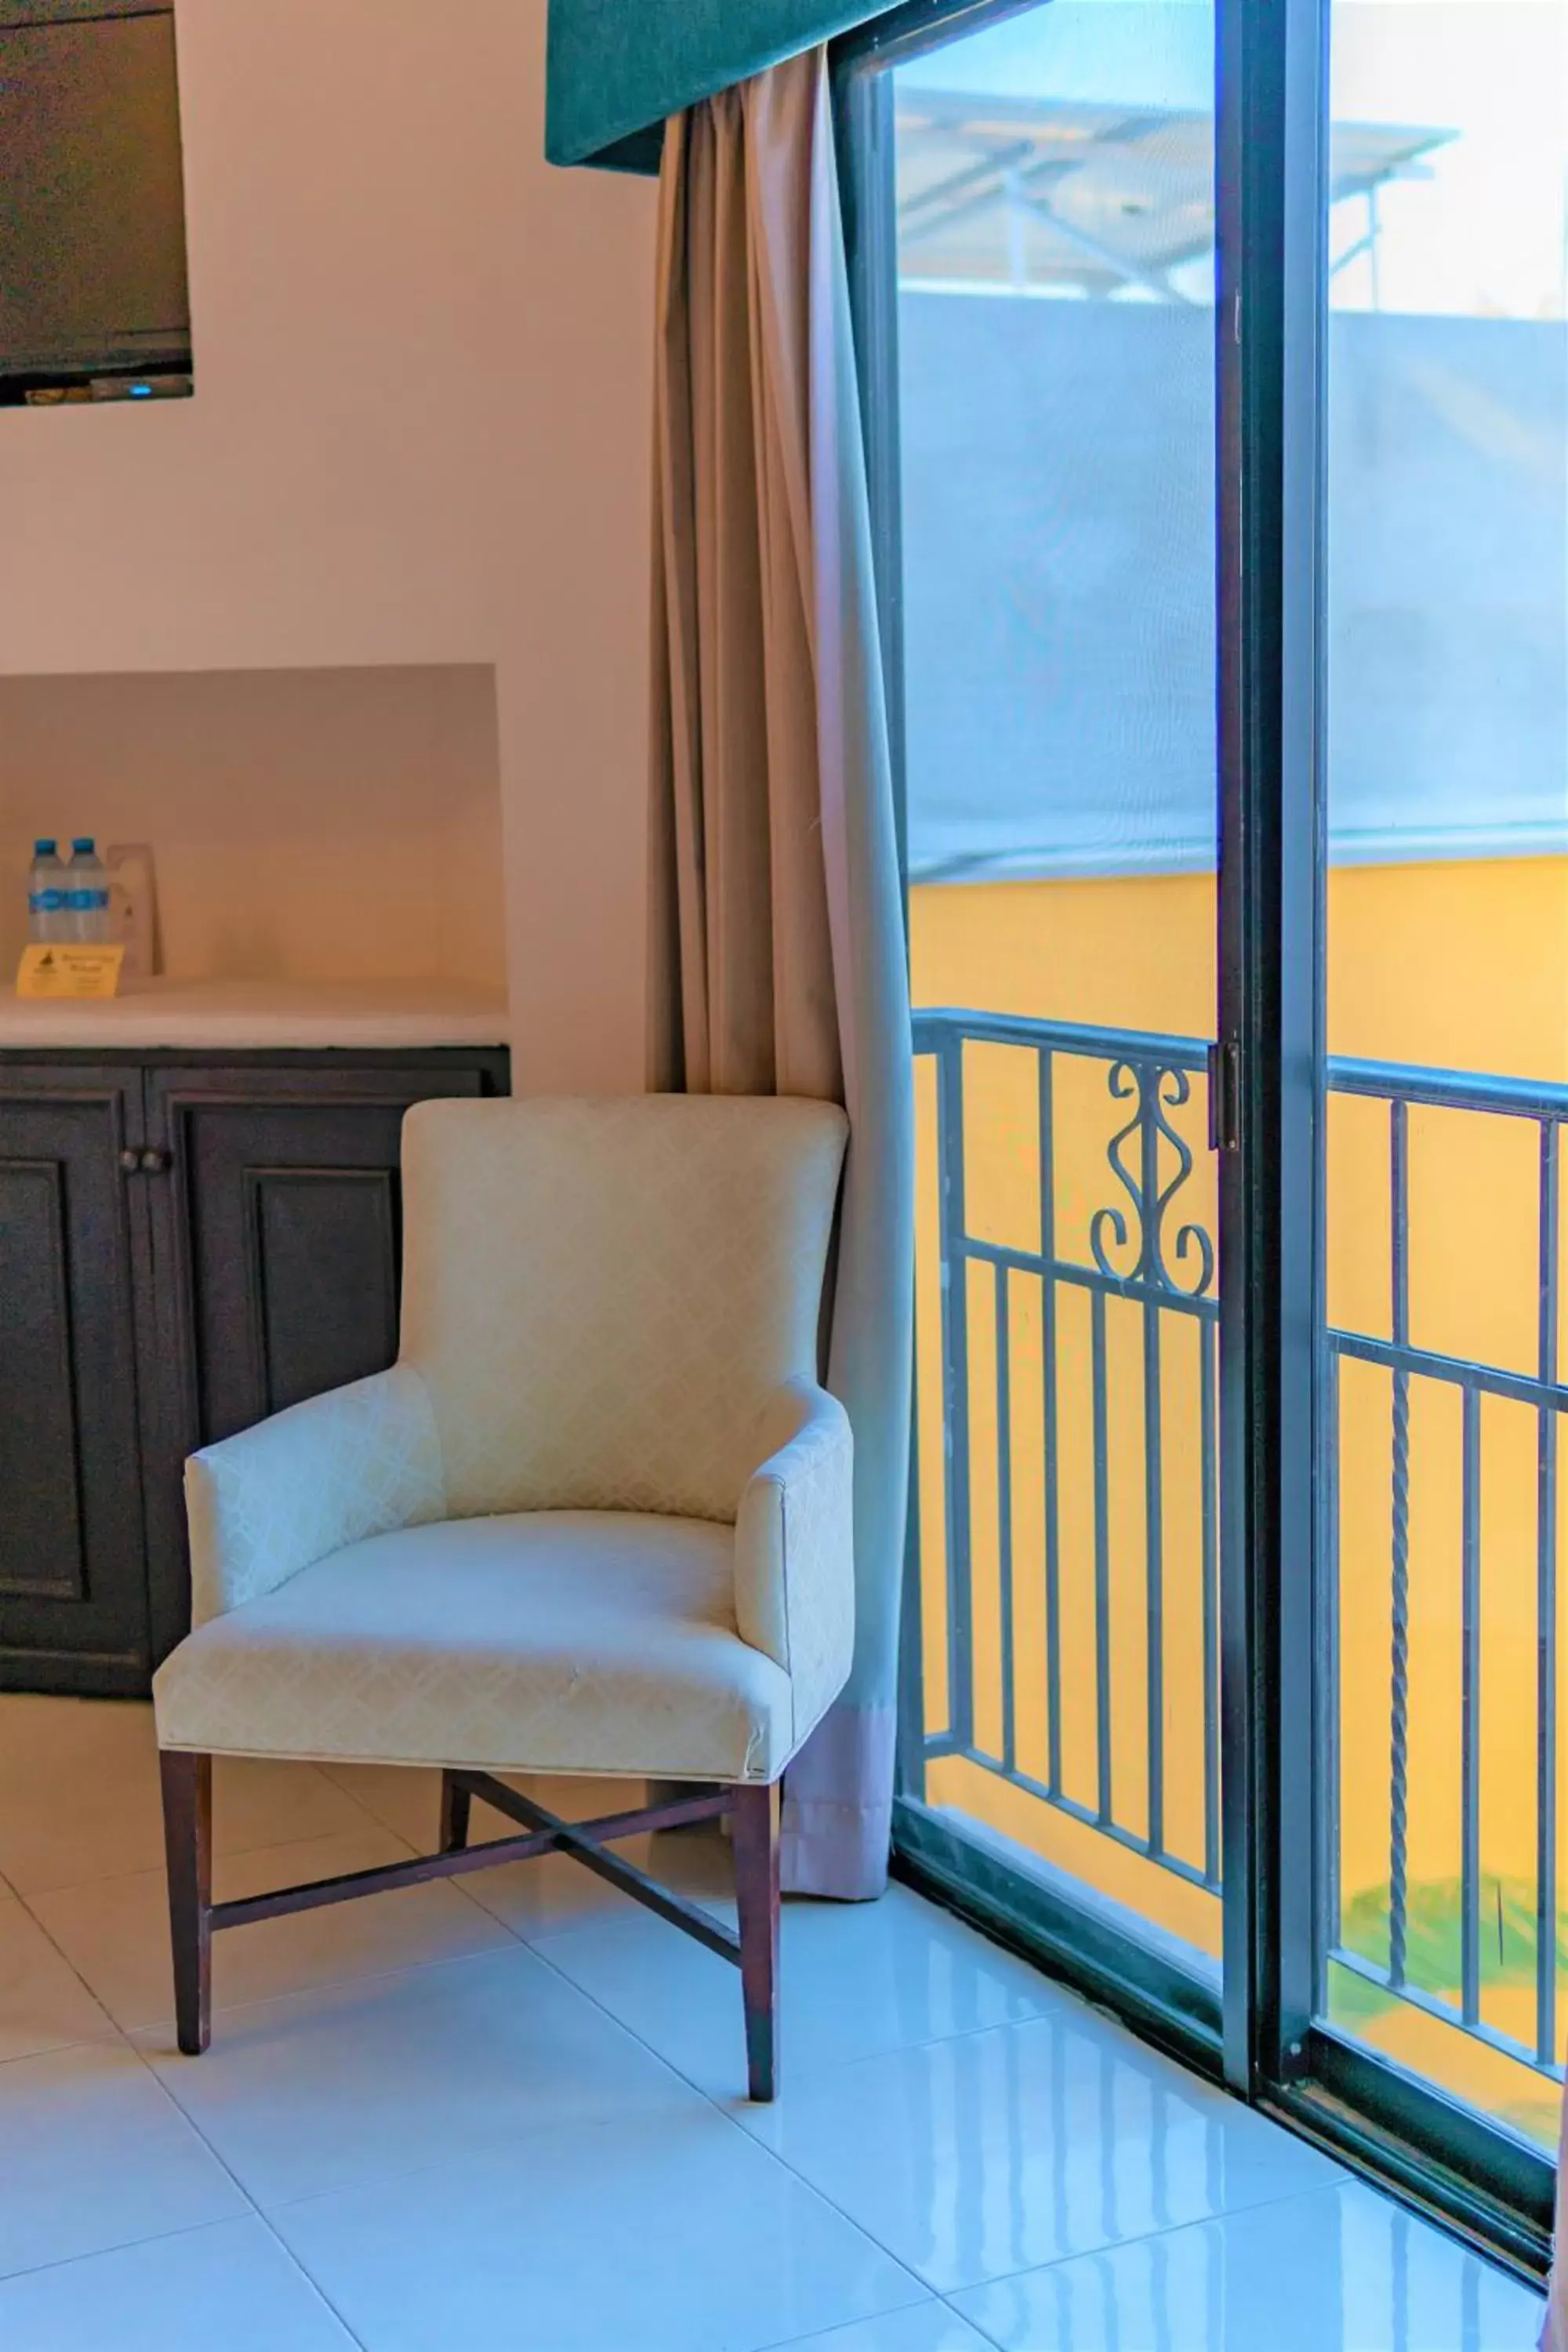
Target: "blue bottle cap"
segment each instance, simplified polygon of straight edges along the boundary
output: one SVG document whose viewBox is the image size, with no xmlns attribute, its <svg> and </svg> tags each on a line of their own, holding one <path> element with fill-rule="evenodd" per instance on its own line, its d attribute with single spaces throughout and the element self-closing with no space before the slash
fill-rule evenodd
<svg viewBox="0 0 1568 2352">
<path fill-rule="evenodd" d="M 95 853 L 95 842 L 93 837 L 73 837 L 72 846 L 73 854 L 78 853 L 91 855 Z"/>
<path fill-rule="evenodd" d="M 34 842 L 34 856 L 51 856 L 57 854 L 58 845 L 57 840 L 52 837 L 39 837 Z"/>
</svg>

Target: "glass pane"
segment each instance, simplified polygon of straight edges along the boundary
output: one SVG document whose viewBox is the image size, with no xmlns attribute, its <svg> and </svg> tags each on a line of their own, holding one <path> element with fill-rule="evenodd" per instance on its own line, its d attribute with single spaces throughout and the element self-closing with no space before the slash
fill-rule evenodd
<svg viewBox="0 0 1568 2352">
<path fill-rule="evenodd" d="M 925 1799 L 952 1825 L 1075 1897 L 1089 1892 L 1185 1969 L 1218 1973 L 1219 1900 L 1215 1173 L 1206 1148 L 1205 1049 L 1215 1006 L 1215 777 L 1213 10 L 1191 0 L 1055 0 L 896 71 L 910 909 L 921 1142 L 918 1426 Z"/>
<path fill-rule="evenodd" d="M 1323 2007 L 1329 2021 L 1536 2140 L 1556 2140 L 1562 2042 L 1558 1564 L 1563 1559 L 1560 1120 L 1568 1113 L 1568 345 L 1564 297 L 1568 7 L 1562 0 L 1334 0 L 1332 31 L 1329 513 L 1328 1143 L 1323 1547 L 1335 1674 Z"/>
</svg>

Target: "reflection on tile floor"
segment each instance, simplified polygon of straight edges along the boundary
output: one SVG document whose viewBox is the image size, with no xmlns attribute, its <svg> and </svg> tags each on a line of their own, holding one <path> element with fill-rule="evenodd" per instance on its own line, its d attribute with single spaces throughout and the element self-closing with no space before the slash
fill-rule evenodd
<svg viewBox="0 0 1568 2352">
<path fill-rule="evenodd" d="M 731 1970 L 562 1862 L 401 1893 L 220 1938 L 215 2048 L 192 2063 L 171 2045 L 151 1712 L 135 1706 L 0 1697 L 0 2342 L 7 2352 L 1531 2352 L 1540 2300 L 902 1888 L 871 1908 L 792 1905 L 785 1916 L 784 2097 L 770 2111 L 744 2104 L 738 1989 Z M 412 1850 L 434 1831 L 434 1775 L 238 1765 L 218 1777 L 216 1839 L 226 1891 L 257 1888 Z M 728 1858 L 719 1842 L 661 1840 L 654 1865 L 706 1901 L 722 1903 Z"/>
</svg>

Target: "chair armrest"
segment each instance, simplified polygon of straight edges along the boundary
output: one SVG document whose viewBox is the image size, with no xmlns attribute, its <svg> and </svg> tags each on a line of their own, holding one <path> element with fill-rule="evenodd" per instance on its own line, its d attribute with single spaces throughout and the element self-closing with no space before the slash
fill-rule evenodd
<svg viewBox="0 0 1568 2352">
<path fill-rule="evenodd" d="M 445 1516 L 445 1479 L 436 1421 L 425 1383 L 415 1370 L 400 1366 L 308 1401 L 189 1457 L 184 1473 L 192 1559 L 193 1620 L 196 1625 L 273 1591 L 299 1571 L 346 1545 L 397 1528 L 430 1522 Z"/>
<path fill-rule="evenodd" d="M 854 1644 L 853 1443 L 848 1417 L 838 1401 L 808 1381 L 786 1382 L 764 1415 L 762 1440 L 768 1455 L 746 1485 L 737 1515 L 734 1574 L 737 1626 L 743 1641 L 772 1657 L 790 1675 L 794 1695 L 795 1744 L 798 1746 L 843 1686 L 850 1669 Z"/>
</svg>

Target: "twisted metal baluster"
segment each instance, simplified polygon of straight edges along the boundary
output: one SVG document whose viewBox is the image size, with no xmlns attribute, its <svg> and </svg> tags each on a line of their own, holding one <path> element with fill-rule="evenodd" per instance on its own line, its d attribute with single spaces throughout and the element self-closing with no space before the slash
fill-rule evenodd
<svg viewBox="0 0 1568 2352">
<path fill-rule="evenodd" d="M 1058 1360 L 1058 1330 L 1055 1190 L 1056 1179 L 1053 1054 L 1047 1046 L 1037 1055 L 1041 1262 L 1044 1439 L 1044 1530 L 1046 1591 L 1047 1686 L 1048 1722 L 1048 1790 L 1055 1799 L 1062 1790 L 1060 1580 Z"/>
<path fill-rule="evenodd" d="M 1151 1858 L 1159 1858 L 1164 1847 L 1164 1570 L 1162 1420 L 1161 1303 L 1147 1296 L 1142 1306 L 1144 1515 L 1147 1841 Z M 1140 1105 L 1142 1119 L 1141 1183 L 1144 1246 L 1140 1270 L 1151 1284 L 1167 1283 L 1162 1255 L 1162 1231 L 1168 1198 L 1180 1187 L 1192 1160 L 1159 1108 L 1164 1075 L 1157 1066 L 1145 1073 Z M 1182 1158 L 1168 1192 L 1161 1192 L 1160 1149 L 1162 1135 L 1170 1138 Z M 1186 1081 L 1179 1076 L 1178 1087 L 1184 1092 Z"/>
<path fill-rule="evenodd" d="M 1537 1468 L 1537 1661 L 1536 2054 L 1538 2065 L 1551 2068 L 1557 2061 L 1557 1702 L 1558 1593 L 1557 1590 L 1558 1433 L 1556 1412 L 1543 1406 L 1538 1416 Z M 1558 1380 L 1559 1125 L 1552 1117 L 1540 1123 L 1538 1376 L 1543 1385 L 1554 1385 Z"/>
<path fill-rule="evenodd" d="M 1409 1704 L 1409 1374 L 1401 1369 L 1393 1372 L 1393 1414 L 1391 1674 L 1389 1972 L 1391 1985 L 1397 1990 L 1405 1984 L 1406 1962 L 1408 1724 Z M 1408 1123 L 1406 1103 L 1397 1098 L 1391 1103 L 1392 1335 L 1395 1347 L 1406 1347 L 1409 1337 L 1408 1230 Z"/>
<path fill-rule="evenodd" d="M 973 1524 L 970 1486 L 967 1212 L 966 1208 L 963 1048 L 962 1038 L 944 1040 L 937 1059 L 940 1247 L 942 1276 L 946 1575 L 949 1732 L 961 1753 L 973 1746 Z"/>
</svg>

